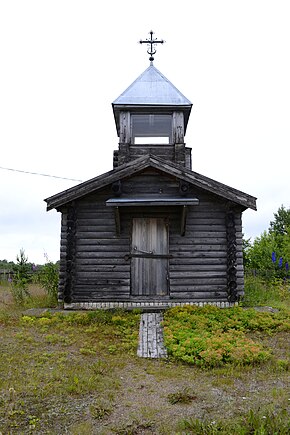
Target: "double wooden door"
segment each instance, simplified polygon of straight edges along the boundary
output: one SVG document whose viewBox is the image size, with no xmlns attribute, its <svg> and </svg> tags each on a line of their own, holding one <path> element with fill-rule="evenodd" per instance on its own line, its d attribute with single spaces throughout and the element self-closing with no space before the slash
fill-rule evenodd
<svg viewBox="0 0 290 435">
<path fill-rule="evenodd" d="M 168 226 L 163 218 L 133 218 L 132 235 L 131 258 L 131 291 L 132 295 L 145 297 L 162 296 L 166 296 L 168 292 Z"/>
</svg>

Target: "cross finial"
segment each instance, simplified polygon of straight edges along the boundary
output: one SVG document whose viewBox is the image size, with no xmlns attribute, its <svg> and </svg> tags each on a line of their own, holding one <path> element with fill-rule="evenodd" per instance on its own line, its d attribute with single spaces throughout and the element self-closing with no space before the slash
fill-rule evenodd
<svg viewBox="0 0 290 435">
<path fill-rule="evenodd" d="M 156 37 L 154 40 L 153 36 L 154 32 L 152 30 L 148 33 L 150 34 L 150 39 L 146 39 L 145 41 L 141 40 L 138 42 L 141 44 L 146 43 L 148 47 L 147 52 L 150 56 L 149 59 L 151 63 L 152 63 L 154 59 L 153 55 L 155 55 L 156 51 L 155 47 L 157 43 L 158 44 L 162 44 L 166 41 L 162 40 L 158 40 Z"/>
</svg>

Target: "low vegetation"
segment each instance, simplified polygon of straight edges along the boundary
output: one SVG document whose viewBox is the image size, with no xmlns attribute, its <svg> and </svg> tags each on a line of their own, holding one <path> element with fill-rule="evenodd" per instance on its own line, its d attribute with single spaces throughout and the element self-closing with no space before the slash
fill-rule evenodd
<svg viewBox="0 0 290 435">
<path fill-rule="evenodd" d="M 192 306 L 172 308 L 165 313 L 164 328 L 165 342 L 169 355 L 178 360 L 201 367 L 218 367 L 226 364 L 243 365 L 255 365 L 270 360 L 271 353 L 260 343 L 251 338 L 246 334 L 259 332 L 268 334 L 290 331 L 290 319 L 288 313 L 262 313 L 252 309 L 245 310 L 239 307 L 223 310 L 210 305 L 203 308 Z"/>
<path fill-rule="evenodd" d="M 28 288 L 30 296 L 19 306 L 12 297 L 8 283 L 0 287 L 0 329 L 1 341 L 0 364 L 0 433 L 5 434 L 162 434 L 289 434 L 289 388 L 290 358 L 289 352 L 290 330 L 290 292 L 280 291 L 280 284 L 261 282 L 260 278 L 250 276 L 247 280 L 244 306 L 223 310 L 210 306 L 203 308 L 194 307 L 174 308 L 164 313 L 164 329 L 169 358 L 162 360 L 143 359 L 136 356 L 140 311 L 127 312 L 119 310 L 80 312 L 62 312 L 54 308 L 48 293 L 35 284 L 30 284 Z M 252 307 L 263 306 L 265 313 Z M 53 308 L 40 310 L 40 306 L 48 308 L 49 302 Z"/>
<path fill-rule="evenodd" d="M 241 306 L 246 307 L 266 306 L 282 310 L 282 311 L 290 309 L 290 279 L 285 280 L 280 278 L 266 279 L 260 276 L 256 276 L 252 274 L 247 274 L 245 280 L 245 295 L 243 299 L 240 304 Z"/>
</svg>

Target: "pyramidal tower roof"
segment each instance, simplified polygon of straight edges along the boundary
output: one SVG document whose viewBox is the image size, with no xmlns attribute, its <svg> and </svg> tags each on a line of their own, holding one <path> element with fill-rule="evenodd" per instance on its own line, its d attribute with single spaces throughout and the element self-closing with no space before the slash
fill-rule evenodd
<svg viewBox="0 0 290 435">
<path fill-rule="evenodd" d="M 120 126 L 119 115 L 122 110 L 128 110 L 130 107 L 133 111 L 151 108 L 155 110 L 178 110 L 184 112 L 184 127 L 186 132 L 188 121 L 192 107 L 192 103 L 155 67 L 152 61 L 149 67 L 112 103 L 112 105 L 118 136 Z"/>
<path fill-rule="evenodd" d="M 151 63 L 149 67 L 113 102 L 113 106 L 118 105 L 155 105 L 178 106 L 192 106 L 192 104 L 169 80 Z"/>
</svg>

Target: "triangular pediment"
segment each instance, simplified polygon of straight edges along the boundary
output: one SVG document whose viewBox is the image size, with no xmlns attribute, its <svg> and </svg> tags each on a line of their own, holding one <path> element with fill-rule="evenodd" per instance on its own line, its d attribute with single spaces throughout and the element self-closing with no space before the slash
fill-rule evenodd
<svg viewBox="0 0 290 435">
<path fill-rule="evenodd" d="M 140 158 L 120 166 L 113 170 L 96 177 L 71 188 L 45 199 L 47 206 L 47 210 L 58 209 L 70 202 L 81 198 L 97 191 L 115 182 L 134 175 L 143 171 L 147 168 L 151 167 L 162 173 L 173 176 L 177 179 L 185 181 L 198 188 L 216 195 L 224 199 L 239 205 L 245 209 L 250 208 L 256 211 L 256 198 L 238 190 L 185 168 L 182 166 L 170 163 L 160 158 L 148 155 Z"/>
</svg>

